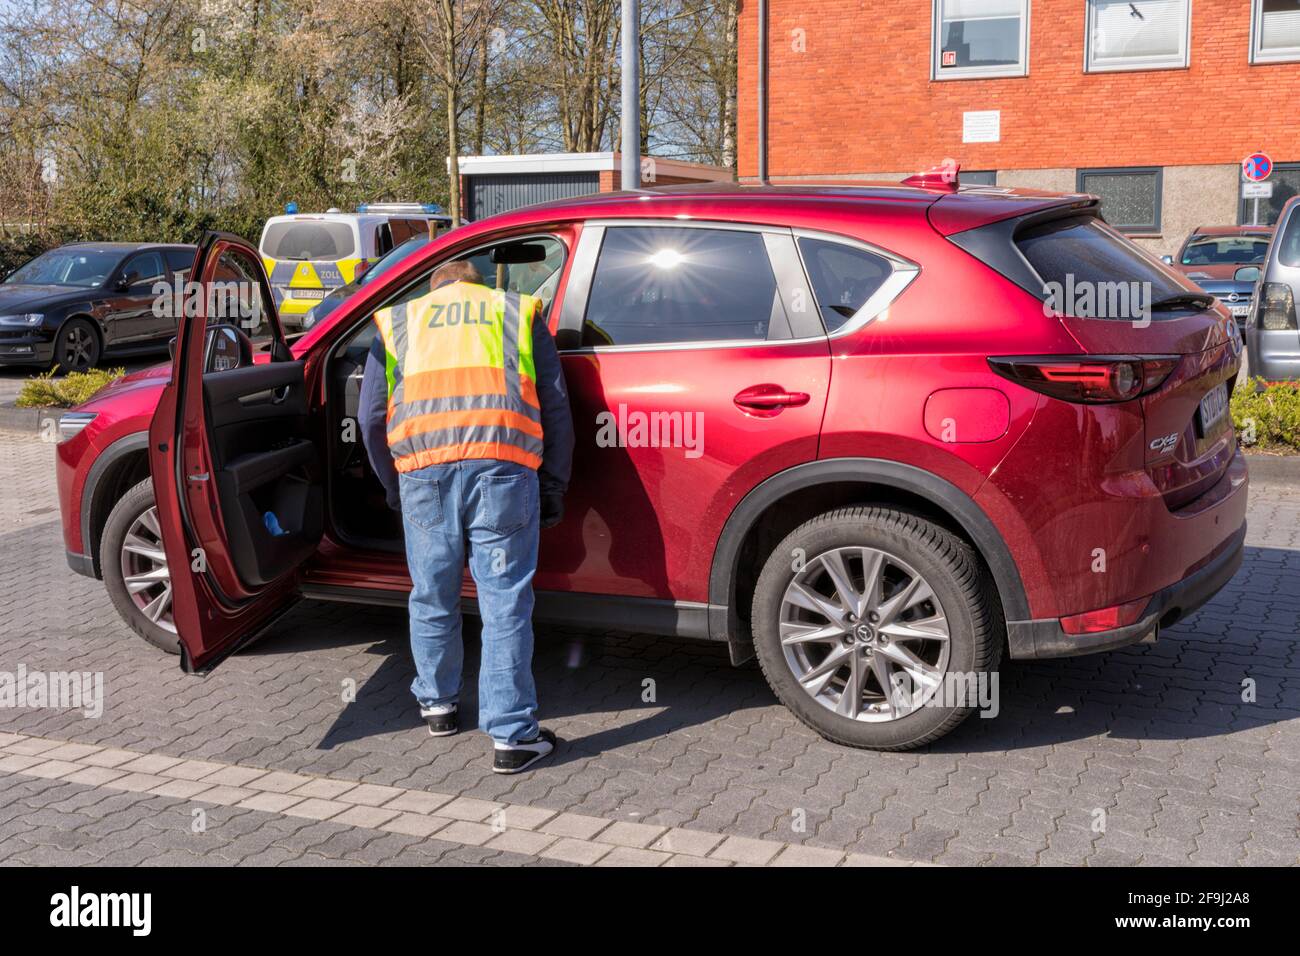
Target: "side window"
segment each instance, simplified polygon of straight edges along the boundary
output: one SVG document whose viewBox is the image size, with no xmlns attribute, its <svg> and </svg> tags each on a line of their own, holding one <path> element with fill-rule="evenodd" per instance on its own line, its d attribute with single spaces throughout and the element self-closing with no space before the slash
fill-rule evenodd
<svg viewBox="0 0 1300 956">
<path fill-rule="evenodd" d="M 557 239 L 550 237 L 538 237 L 511 241 L 476 250 L 460 258 L 471 262 L 480 274 L 483 284 L 492 289 L 502 288 L 507 290 L 536 296 L 542 300 L 544 316 L 548 314 L 565 261 L 565 246 Z M 414 301 L 430 293 L 429 281 L 436 267 L 384 305 L 391 306 Z"/>
<path fill-rule="evenodd" d="M 549 237 L 540 237 L 503 243 L 486 249 L 477 250 L 467 258 L 474 264 L 488 287 L 532 295 L 543 301 L 543 314 L 549 314 L 550 305 L 554 298 L 565 260 L 565 247 L 559 240 Z"/>
<path fill-rule="evenodd" d="M 169 249 L 164 252 L 168 272 L 172 273 L 183 283 L 189 280 L 189 273 L 193 266 L 196 253 L 191 249 Z"/>
<path fill-rule="evenodd" d="M 266 344 L 276 336 L 271 317 L 275 305 L 263 295 L 264 291 L 255 264 L 238 252 L 225 250 L 215 266 L 209 288 L 205 290 L 207 305 L 207 325 L 225 324 L 237 326 L 258 345 Z"/>
<path fill-rule="evenodd" d="M 607 228 L 593 274 L 582 335 L 582 346 L 634 345 L 789 338 L 790 330 L 762 233 L 730 229 L 625 226 Z"/>
<path fill-rule="evenodd" d="M 125 266 L 122 274 L 124 278 L 134 273 L 135 277 L 132 281 L 133 286 L 147 283 L 151 285 L 163 278 L 164 269 L 161 256 L 156 252 L 147 252 L 132 257 Z"/>
<path fill-rule="evenodd" d="M 417 235 L 430 236 L 427 221 L 415 219 L 391 219 L 390 224 L 392 239 L 394 247 Z"/>
<path fill-rule="evenodd" d="M 387 254 L 394 246 L 392 233 L 388 224 L 384 223 L 375 227 L 373 244 L 375 256 L 381 257 Z"/>
<path fill-rule="evenodd" d="M 827 332 L 834 332 L 844 325 L 871 297 L 884 283 L 892 273 L 892 264 L 883 257 L 857 247 L 837 242 L 800 236 L 798 246 Z"/>
</svg>

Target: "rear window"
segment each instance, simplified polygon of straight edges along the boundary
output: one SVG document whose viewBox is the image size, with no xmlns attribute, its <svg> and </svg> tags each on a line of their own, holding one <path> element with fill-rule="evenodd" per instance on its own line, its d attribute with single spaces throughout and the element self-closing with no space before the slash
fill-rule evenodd
<svg viewBox="0 0 1300 956">
<path fill-rule="evenodd" d="M 1016 246 L 1042 280 L 1044 298 L 1059 311 L 1083 318 L 1109 318 L 1131 320 L 1140 317 L 1142 301 L 1148 304 L 1173 296 L 1198 292 L 1197 287 L 1099 220 L 1090 216 L 1052 221 L 1018 233 L 1015 238 Z"/>
<path fill-rule="evenodd" d="M 351 225 L 341 222 L 315 221 L 286 221 L 269 224 L 262 240 L 262 254 L 276 260 L 299 260 L 332 261 L 351 257 L 355 252 L 355 242 Z"/>
</svg>

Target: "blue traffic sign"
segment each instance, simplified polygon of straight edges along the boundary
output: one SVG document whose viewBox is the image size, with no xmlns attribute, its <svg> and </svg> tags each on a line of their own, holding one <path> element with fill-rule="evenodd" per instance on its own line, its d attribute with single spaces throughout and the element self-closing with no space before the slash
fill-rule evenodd
<svg viewBox="0 0 1300 956">
<path fill-rule="evenodd" d="M 1269 178 L 1273 168 L 1273 164 L 1269 156 L 1260 151 L 1249 156 L 1243 161 L 1242 168 L 1245 179 L 1252 182 L 1261 182 Z"/>
</svg>

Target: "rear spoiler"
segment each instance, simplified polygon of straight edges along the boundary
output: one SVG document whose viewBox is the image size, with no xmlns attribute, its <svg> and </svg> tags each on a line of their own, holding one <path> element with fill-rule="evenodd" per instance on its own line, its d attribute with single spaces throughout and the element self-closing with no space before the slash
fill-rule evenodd
<svg viewBox="0 0 1300 956">
<path fill-rule="evenodd" d="M 1015 241 L 1016 235 L 1022 231 L 1051 221 L 1088 216 L 1100 218 L 1100 199 L 1089 195 L 1054 196 L 1027 210 L 1024 200 L 1006 204 L 1006 217 L 989 216 L 986 203 L 978 222 L 972 222 L 975 216 L 946 215 L 939 209 L 943 204 L 942 200 L 932 205 L 929 210 L 932 225 L 952 242 L 1032 295 L 1041 299 L 1043 292 L 1043 281 L 1022 254 Z M 947 231 L 935 222 L 936 214 L 943 218 Z M 952 228 L 958 225 L 965 226 L 960 229 Z"/>
</svg>

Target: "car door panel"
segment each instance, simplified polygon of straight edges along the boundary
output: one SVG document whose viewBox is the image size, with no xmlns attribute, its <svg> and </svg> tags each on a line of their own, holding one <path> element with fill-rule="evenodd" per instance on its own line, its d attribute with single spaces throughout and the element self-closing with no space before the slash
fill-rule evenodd
<svg viewBox="0 0 1300 956">
<path fill-rule="evenodd" d="M 179 322 L 172 378 L 164 390 L 150 428 L 150 464 L 163 539 L 172 573 L 174 618 L 182 646 L 182 669 L 204 673 L 258 633 L 297 599 L 296 569 L 317 548 L 323 524 L 323 477 L 309 413 L 303 363 L 291 359 L 276 318 L 269 285 L 256 250 L 240 238 L 209 233 L 199 251 L 194 276 L 206 291 L 215 280 L 253 283 L 272 333 L 270 362 L 204 373 L 210 295 L 200 296 L 197 309 Z"/>
</svg>

